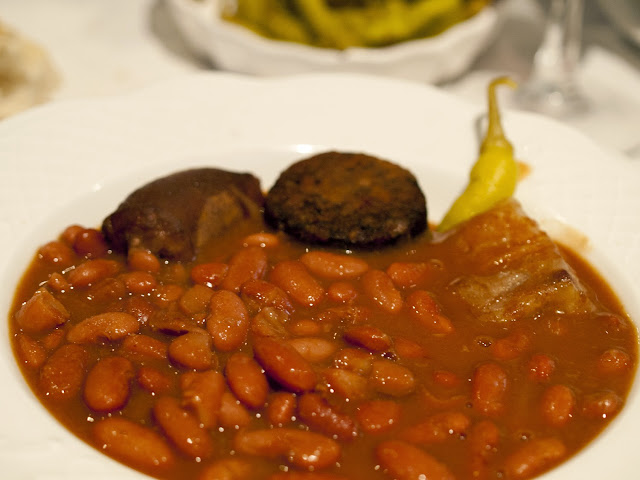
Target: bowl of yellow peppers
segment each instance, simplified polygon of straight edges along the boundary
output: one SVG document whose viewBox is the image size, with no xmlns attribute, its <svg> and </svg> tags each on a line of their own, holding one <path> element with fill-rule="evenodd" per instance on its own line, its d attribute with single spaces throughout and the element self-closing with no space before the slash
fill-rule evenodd
<svg viewBox="0 0 640 480">
<path fill-rule="evenodd" d="M 182 35 L 195 52 L 210 60 L 215 68 L 242 73 L 268 76 L 314 72 L 348 72 L 386 75 L 431 83 L 439 83 L 461 74 L 490 44 L 499 29 L 501 8 L 496 0 L 168 0 L 168 6 Z"/>
</svg>

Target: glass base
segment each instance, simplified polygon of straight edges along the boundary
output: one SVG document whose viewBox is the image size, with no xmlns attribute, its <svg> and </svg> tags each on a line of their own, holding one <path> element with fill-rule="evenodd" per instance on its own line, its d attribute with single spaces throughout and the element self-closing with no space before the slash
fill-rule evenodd
<svg viewBox="0 0 640 480">
<path fill-rule="evenodd" d="M 571 83 L 561 84 L 550 82 L 539 81 L 524 83 L 515 93 L 515 100 L 516 106 L 526 110 L 532 111 L 557 118 L 565 118 L 572 117 L 586 113 L 589 105 L 587 99 L 577 87 Z"/>
</svg>

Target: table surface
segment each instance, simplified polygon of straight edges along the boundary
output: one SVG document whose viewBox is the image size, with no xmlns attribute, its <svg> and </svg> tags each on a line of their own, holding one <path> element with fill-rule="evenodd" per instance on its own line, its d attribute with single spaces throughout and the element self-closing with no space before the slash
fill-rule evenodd
<svg viewBox="0 0 640 480">
<path fill-rule="evenodd" d="M 53 95 L 52 101 L 125 93 L 163 80 L 214 67 L 192 53 L 180 35 L 163 0 L 0 0 L 0 19 L 47 49 L 62 78 L 60 86 Z M 623 153 L 631 159 L 640 160 L 640 47 L 628 42 L 609 22 L 593 1 L 586 1 L 583 55 L 580 74 L 581 84 L 591 103 L 591 109 L 587 115 L 564 121 L 581 130 L 600 144 Z M 535 49 L 541 38 L 543 22 L 542 13 L 533 0 L 509 0 L 503 6 L 506 10 L 504 23 L 495 41 L 463 76 L 440 87 L 472 102 L 484 102 L 486 81 L 497 74 L 508 73 L 525 79 Z"/>
</svg>

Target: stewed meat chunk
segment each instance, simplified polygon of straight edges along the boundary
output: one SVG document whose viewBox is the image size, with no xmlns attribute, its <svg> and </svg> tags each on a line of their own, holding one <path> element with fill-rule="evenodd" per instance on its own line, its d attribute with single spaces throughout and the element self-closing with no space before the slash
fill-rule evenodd
<svg viewBox="0 0 640 480">
<path fill-rule="evenodd" d="M 542 312 L 555 312 L 559 315 L 581 314 L 594 310 L 594 306 L 572 268 L 562 256 L 558 247 L 534 220 L 525 215 L 517 201 L 510 200 L 485 213 L 476 216 L 448 235 L 444 242 L 453 253 L 451 268 L 460 268 L 461 275 L 451 283 L 450 289 L 461 301 L 467 304 L 472 314 L 481 321 L 506 322 L 520 319 L 525 317 L 534 318 Z"/>
<path fill-rule="evenodd" d="M 116 251 L 125 251 L 133 247 L 145 248 L 161 257 L 176 260 L 192 260 L 200 248 L 212 239 L 226 233 L 229 228 L 241 221 L 260 218 L 264 199 L 259 180 L 251 174 L 231 172 L 213 168 L 202 168 L 183 171 L 158 179 L 140 188 L 127 197 L 117 210 L 104 220 L 102 229 L 106 239 Z"/>
</svg>

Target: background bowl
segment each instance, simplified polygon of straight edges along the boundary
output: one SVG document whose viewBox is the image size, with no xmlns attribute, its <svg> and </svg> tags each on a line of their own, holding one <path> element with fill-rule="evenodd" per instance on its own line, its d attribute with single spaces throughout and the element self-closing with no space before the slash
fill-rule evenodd
<svg viewBox="0 0 640 480">
<path fill-rule="evenodd" d="M 217 68 L 236 72 L 261 75 L 279 75 L 315 72 L 350 72 L 380 74 L 434 83 L 449 79 L 465 71 L 479 54 L 489 45 L 498 29 L 501 7 L 488 6 L 469 19 L 453 26 L 437 36 L 407 41 L 387 47 L 375 48 L 351 48 L 341 51 L 265 38 L 243 27 L 221 19 L 219 14 L 222 4 L 221 0 L 168 0 L 169 9 L 178 27 L 188 44 L 199 54 L 211 60 Z"/>
</svg>

